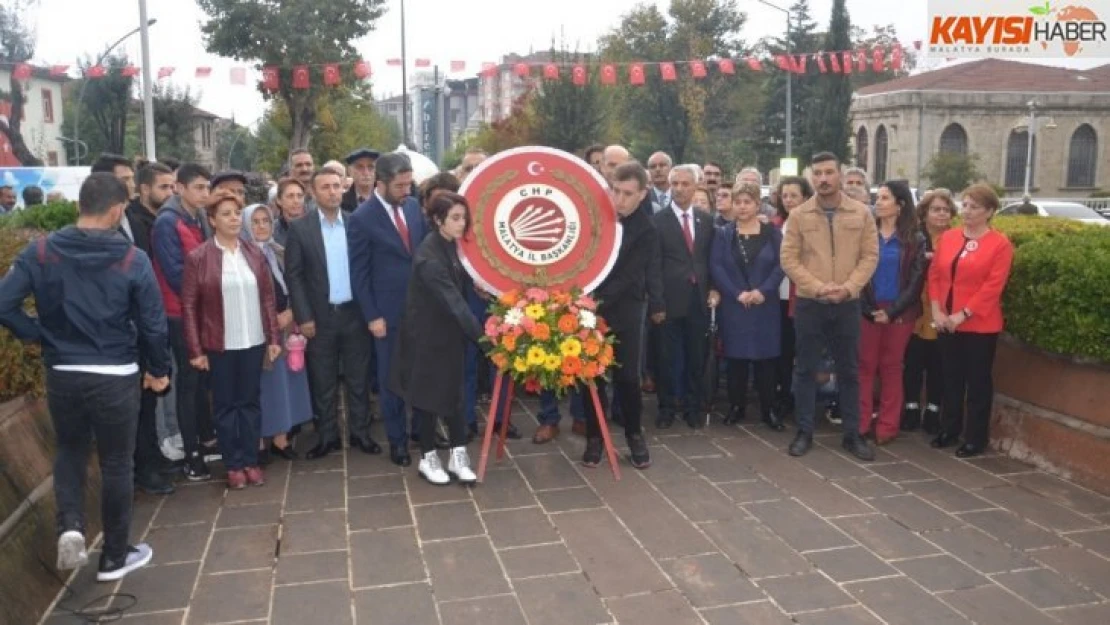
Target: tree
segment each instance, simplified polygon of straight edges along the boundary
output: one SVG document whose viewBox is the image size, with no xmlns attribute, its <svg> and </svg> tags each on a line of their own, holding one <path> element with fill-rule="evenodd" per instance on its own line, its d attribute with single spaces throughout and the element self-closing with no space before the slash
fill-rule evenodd
<svg viewBox="0 0 1110 625">
<path fill-rule="evenodd" d="M 958 193 L 973 183 L 983 179 L 983 175 L 978 169 L 978 156 L 974 154 L 964 154 L 952 152 L 937 152 L 929 162 L 921 174 L 930 181 L 932 187 L 946 188 Z"/>
<path fill-rule="evenodd" d="M 11 64 L 28 62 L 34 55 L 35 35 L 24 19 L 24 12 L 33 2 L 14 0 L 0 5 L 0 62 Z M 6 137 L 11 146 L 13 154 L 21 164 L 31 166 L 41 166 L 44 162 L 30 151 L 22 134 L 21 128 L 26 100 L 22 85 L 9 65 L 10 80 L 8 92 L 0 91 L 0 99 L 11 101 L 11 109 L 7 121 L 0 120 L 0 130 Z"/>
<path fill-rule="evenodd" d="M 269 66 L 280 66 L 280 87 L 275 96 L 281 99 L 291 116 L 290 148 L 308 147 L 311 132 L 318 110 L 317 104 L 322 94 L 330 88 L 322 85 L 323 63 L 341 63 L 347 82 L 354 82 L 352 63 L 360 58 L 352 43 L 367 35 L 384 11 L 385 0 L 258 0 L 251 2 L 236 0 L 197 0 L 210 18 L 201 26 L 208 52 L 243 61 L 256 61 Z M 292 84 L 292 69 L 286 63 L 310 65 L 312 74 L 309 89 L 293 89 Z"/>
<path fill-rule="evenodd" d="M 184 162 L 194 159 L 196 155 L 195 147 L 196 109 L 198 99 L 191 91 L 190 87 L 176 87 L 171 84 L 161 85 L 155 84 L 152 91 L 154 119 L 157 146 L 160 153 L 173 156 Z"/>
<path fill-rule="evenodd" d="M 478 147 L 490 154 L 513 148 L 537 143 L 535 115 L 532 109 L 532 102 L 533 94 L 528 92 L 518 98 L 514 103 L 509 116 L 489 124 L 483 124 L 477 134 L 469 144 L 474 147 Z"/>
<path fill-rule="evenodd" d="M 603 139 L 606 129 L 606 121 L 608 114 L 606 98 L 599 83 L 599 67 L 581 54 L 569 52 L 565 47 L 557 51 L 553 46 L 551 52 L 552 62 L 564 64 L 584 64 L 589 76 L 585 85 L 577 85 L 569 78 L 544 83 L 532 101 L 535 123 L 536 138 L 540 144 L 571 152 L 575 152 Z"/>
<path fill-rule="evenodd" d="M 848 147 L 851 130 L 849 126 L 849 112 L 851 104 L 852 90 L 849 76 L 837 73 L 827 73 L 817 77 L 816 106 L 811 111 L 808 127 L 812 146 L 815 151 L 830 151 L 845 161 L 849 160 Z M 824 49 L 832 51 L 848 50 L 851 46 L 850 35 L 850 20 L 844 0 L 834 0 L 828 33 L 826 35 Z"/>
<path fill-rule="evenodd" d="M 104 58 L 101 63 L 107 72 L 101 78 L 83 78 L 74 83 L 69 93 L 74 100 L 67 113 L 71 114 L 80 106 L 80 119 L 79 128 L 80 140 L 88 146 L 88 156 L 94 160 L 99 153 L 108 152 L 123 155 L 126 151 L 129 115 L 134 109 L 133 95 L 134 78 L 122 75 L 121 70 L 131 64 L 124 53 L 117 53 Z M 93 64 L 93 60 L 87 58 L 79 64 L 84 75 Z"/>
</svg>

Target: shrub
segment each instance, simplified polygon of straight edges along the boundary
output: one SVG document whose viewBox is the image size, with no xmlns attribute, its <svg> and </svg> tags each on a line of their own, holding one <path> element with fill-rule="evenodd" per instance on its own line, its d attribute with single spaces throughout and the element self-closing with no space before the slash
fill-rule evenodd
<svg viewBox="0 0 1110 625">
<path fill-rule="evenodd" d="M 0 327 L 0 402 L 4 402 L 26 395 L 41 397 L 44 393 L 44 373 L 40 349 L 37 344 L 26 344 L 15 338 L 5 327 Z M 33 233 L 23 230 L 0 228 L 0 267 L 5 275 L 16 255 L 26 246 Z"/>
<path fill-rule="evenodd" d="M 57 230 L 67 225 L 75 223 L 78 215 L 78 209 L 75 202 L 61 201 L 34 206 L 28 209 L 18 210 L 0 218 L 0 227 L 11 228 L 23 228 L 47 232 Z"/>
</svg>

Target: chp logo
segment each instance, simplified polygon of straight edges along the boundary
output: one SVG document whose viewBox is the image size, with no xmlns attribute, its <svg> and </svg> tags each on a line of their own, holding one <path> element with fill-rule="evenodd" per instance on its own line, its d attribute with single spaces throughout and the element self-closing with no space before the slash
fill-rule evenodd
<svg viewBox="0 0 1110 625">
<path fill-rule="evenodd" d="M 1030 0 L 984 0 L 970 4 L 963 0 L 929 0 L 930 19 L 928 51 L 948 57 L 975 58 L 994 57 L 1027 58 L 1099 57 L 1110 54 L 1110 47 L 1107 43 L 1107 22 L 1110 18 L 1110 0 L 1084 0 L 1057 2 L 1033 0 L 1034 4 L 1030 6 Z"/>
<path fill-rule="evenodd" d="M 546 147 L 522 147 L 497 154 L 483 162 L 467 179 L 461 190 L 472 206 L 472 233 L 460 243 L 460 257 L 472 277 L 484 288 L 496 294 L 509 290 L 531 286 L 565 289 L 576 286 L 586 292 L 594 290 L 608 274 L 619 250 L 621 235 L 620 225 L 605 182 L 593 168 L 573 155 Z"/>
</svg>

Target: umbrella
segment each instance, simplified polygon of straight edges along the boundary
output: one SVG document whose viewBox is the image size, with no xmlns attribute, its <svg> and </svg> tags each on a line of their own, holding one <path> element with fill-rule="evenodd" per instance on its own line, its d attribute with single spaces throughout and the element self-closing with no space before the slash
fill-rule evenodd
<svg viewBox="0 0 1110 625">
<path fill-rule="evenodd" d="M 711 307 L 710 311 L 711 315 L 710 322 L 707 332 L 706 351 L 706 361 L 703 370 L 704 374 L 703 381 L 703 396 L 706 402 L 706 425 L 709 424 L 712 406 L 719 383 L 718 327 L 716 317 L 716 307 Z"/>
</svg>

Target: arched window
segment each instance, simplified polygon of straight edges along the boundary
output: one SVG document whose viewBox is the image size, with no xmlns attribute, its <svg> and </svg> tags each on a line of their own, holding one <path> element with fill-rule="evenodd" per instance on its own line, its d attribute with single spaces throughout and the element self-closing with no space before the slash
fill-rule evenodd
<svg viewBox="0 0 1110 625">
<path fill-rule="evenodd" d="M 959 123 L 952 123 L 947 126 L 941 134 L 939 148 L 940 153 L 945 154 L 953 154 L 966 155 L 968 151 L 968 138 L 965 130 Z"/>
<path fill-rule="evenodd" d="M 879 182 L 887 179 L 888 149 L 888 140 L 887 131 L 884 126 L 880 125 L 875 132 L 875 162 L 872 174 L 872 180 Z"/>
<path fill-rule="evenodd" d="M 1025 130 L 1012 130 L 1007 141 L 1004 182 L 1005 188 L 1022 188 L 1024 184 L 1027 152 L 1029 148 L 1029 133 Z M 1030 188 L 1034 187 L 1036 154 L 1036 143 L 1034 137 L 1033 144 L 1033 159 L 1030 171 Z"/>
<path fill-rule="evenodd" d="M 865 126 L 861 126 L 857 132 L 856 143 L 856 166 L 866 170 L 868 163 L 868 133 Z"/>
<path fill-rule="evenodd" d="M 1095 187 L 1097 144 L 1097 137 L 1093 128 L 1088 124 L 1083 124 L 1076 129 L 1070 140 L 1067 170 L 1067 187 Z"/>
</svg>

